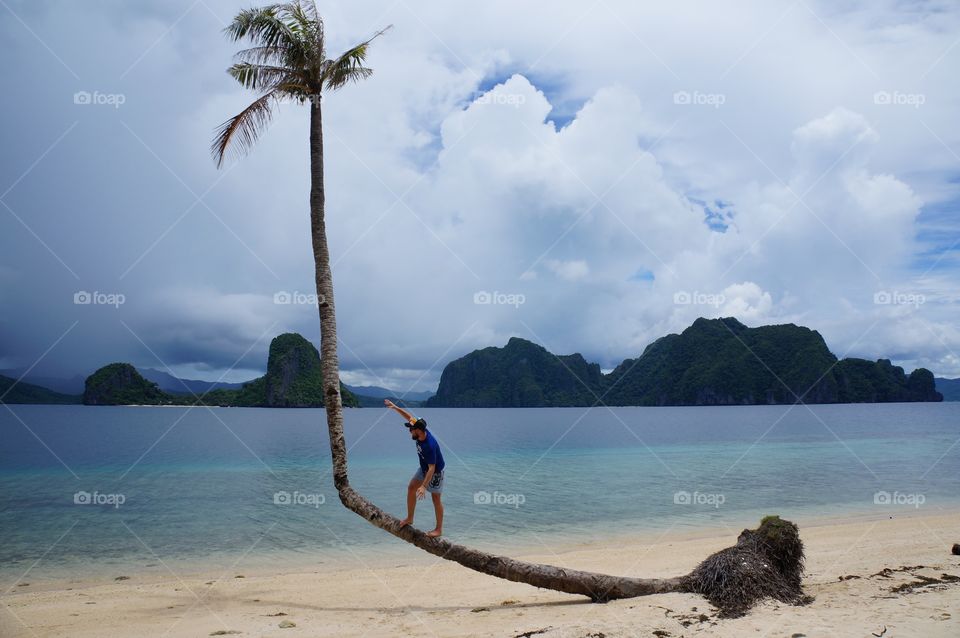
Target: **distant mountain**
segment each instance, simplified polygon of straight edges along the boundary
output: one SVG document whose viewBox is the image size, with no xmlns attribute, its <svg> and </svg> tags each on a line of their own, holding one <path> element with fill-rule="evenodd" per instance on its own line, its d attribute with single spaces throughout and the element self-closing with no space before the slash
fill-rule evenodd
<svg viewBox="0 0 960 638">
<path fill-rule="evenodd" d="M 605 401 L 613 405 L 704 405 L 885 402 L 943 400 L 935 391 L 931 372 L 924 369 L 915 370 L 908 379 L 902 369 L 885 360 L 875 362 L 850 358 L 838 362 L 818 332 L 792 324 L 775 325 L 750 328 L 733 318 L 709 320 L 700 318 L 680 334 L 667 335 L 648 346 L 640 358 L 623 362 L 608 376 L 612 388 Z"/>
<path fill-rule="evenodd" d="M 15 379 L 23 377 L 21 383 L 25 382 L 52 390 L 58 393 L 79 396 L 84 392 L 85 376 L 78 374 L 72 377 L 58 377 L 38 376 L 31 374 L 23 376 L 27 369 L 10 369 L 8 370 L 0 370 L 0 375 L 11 377 Z"/>
<path fill-rule="evenodd" d="M 240 390 L 239 395 L 253 401 L 253 405 L 268 407 L 323 407 L 322 379 L 319 353 L 312 343 L 297 333 L 285 333 L 274 338 L 270 346 L 266 375 L 247 384 Z M 356 398 L 341 382 L 340 387 L 343 405 L 349 407 L 360 407 Z"/>
<path fill-rule="evenodd" d="M 837 361 L 818 332 L 791 324 L 749 328 L 733 318 L 711 320 L 700 318 L 680 334 L 667 335 L 649 345 L 640 357 L 626 360 L 608 374 L 602 374 L 598 365 L 586 362 L 580 354 L 556 356 L 537 344 L 513 337 L 504 348 L 491 347 L 473 352 L 445 366 L 436 396 L 426 402 L 429 407 L 504 407 L 591 406 L 601 401 L 608 405 L 728 405 L 917 401 L 942 401 L 942 396 L 935 391 L 932 373 L 919 368 L 908 376 L 888 360 L 870 361 L 851 358 Z"/>
<path fill-rule="evenodd" d="M 345 386 L 355 394 L 377 399 L 393 398 L 401 396 L 410 401 L 424 401 L 434 395 L 435 393 L 431 391 L 407 391 L 402 393 L 378 386 L 354 386 L 345 384 Z"/>
<path fill-rule="evenodd" d="M 201 394 L 216 389 L 238 390 L 245 384 L 241 383 L 213 382 L 200 380 L 182 379 L 163 371 L 151 368 L 138 368 L 138 372 L 146 379 L 155 383 L 164 391 L 175 394 Z"/>
<path fill-rule="evenodd" d="M 587 363 L 580 354 L 557 356 L 538 345 L 523 339 L 514 337 L 510 339 L 504 348 L 490 347 L 475 351 L 448 364 L 443 370 L 437 394 L 425 403 L 431 407 L 524 407 L 592 405 L 595 401 L 594 393 L 602 392 L 603 378 L 599 365 Z"/>
<path fill-rule="evenodd" d="M 188 405 L 199 404 L 234 407 L 323 407 L 323 395 L 319 353 L 312 343 L 297 333 L 286 333 L 274 338 L 270 346 L 266 375 L 235 388 L 218 388 L 201 392 L 200 398 L 189 394 L 175 394 L 163 390 L 156 383 L 145 378 L 129 363 L 115 363 L 101 368 L 87 378 L 83 402 L 89 405 Z M 358 399 L 341 384 L 341 395 L 344 407 L 360 407 Z"/>
<path fill-rule="evenodd" d="M 154 383 L 147 380 L 129 363 L 117 362 L 101 367 L 86 379 L 83 401 L 84 405 L 161 405 L 171 403 L 170 395 L 164 392 Z"/>
<path fill-rule="evenodd" d="M 15 378 L 0 375 L 0 403 L 13 404 L 79 404 L 82 396 L 59 393 L 41 386 L 21 381 L 17 382 Z"/>
<path fill-rule="evenodd" d="M 935 378 L 936 388 L 942 394 L 945 401 L 960 401 L 960 378 L 953 379 L 941 378 Z"/>
</svg>

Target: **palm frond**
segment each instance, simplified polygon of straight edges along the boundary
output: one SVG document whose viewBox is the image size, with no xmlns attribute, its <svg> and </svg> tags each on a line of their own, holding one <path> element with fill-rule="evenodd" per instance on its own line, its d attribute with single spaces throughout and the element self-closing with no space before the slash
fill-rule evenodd
<svg viewBox="0 0 960 638">
<path fill-rule="evenodd" d="M 235 42 L 246 38 L 261 45 L 271 47 L 281 46 L 287 47 L 296 45 L 296 37 L 288 24 L 282 18 L 281 13 L 286 9 L 286 5 L 274 4 L 263 7 L 241 10 L 223 31 Z"/>
<path fill-rule="evenodd" d="M 246 88 L 254 90 L 262 90 L 269 87 L 274 87 L 280 84 L 293 84 L 297 83 L 296 75 L 289 68 L 249 63 L 244 62 L 232 65 L 226 72 Z"/>
<path fill-rule="evenodd" d="M 284 8 L 292 20 L 291 28 L 305 34 L 314 34 L 319 18 L 312 3 L 306 5 L 299 1 L 287 4 Z"/>
<path fill-rule="evenodd" d="M 311 11 L 313 16 L 316 27 L 315 34 L 315 38 L 319 60 L 325 60 L 326 56 L 325 41 L 325 24 L 322 17 L 316 7 L 315 0 L 309 0 L 312 7 Z"/>
<path fill-rule="evenodd" d="M 323 22 L 312 1 L 305 3 L 301 0 L 297 0 L 284 6 L 283 11 L 286 20 L 292 31 L 297 37 L 300 56 L 299 63 L 317 68 L 325 56 L 323 33 Z"/>
<path fill-rule="evenodd" d="M 364 66 L 370 43 L 388 31 L 393 26 L 391 25 L 375 33 L 371 38 L 351 48 L 335 59 L 326 61 L 322 74 L 323 78 L 323 84 L 326 89 L 335 91 L 347 84 L 367 78 L 373 73 L 372 69 Z"/>
<path fill-rule="evenodd" d="M 310 19 L 314 21 L 319 21 L 322 25 L 322 20 L 318 11 L 315 0 L 298 0 L 303 6 L 304 10 Z"/>
<path fill-rule="evenodd" d="M 211 147 L 211 151 L 218 168 L 221 167 L 228 148 L 237 147 L 238 153 L 246 153 L 251 148 L 265 128 L 269 125 L 273 114 L 271 100 L 279 100 L 276 91 L 270 91 L 253 102 L 237 115 L 221 124 L 216 131 Z"/>
<path fill-rule="evenodd" d="M 281 65 L 285 64 L 288 52 L 288 48 L 277 46 L 257 46 L 241 50 L 234 54 L 234 60 L 237 62 L 247 62 L 256 64 Z"/>
</svg>

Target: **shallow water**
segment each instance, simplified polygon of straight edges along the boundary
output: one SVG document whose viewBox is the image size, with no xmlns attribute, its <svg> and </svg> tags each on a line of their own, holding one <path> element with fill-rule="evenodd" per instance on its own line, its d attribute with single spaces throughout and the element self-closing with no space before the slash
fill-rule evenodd
<svg viewBox="0 0 960 638">
<path fill-rule="evenodd" d="M 585 541 L 633 531 L 682 530 L 726 526 L 736 529 L 768 512 L 788 517 L 932 511 L 960 506 L 960 403 L 690 408 L 419 409 L 440 442 L 447 464 L 445 533 L 460 542 L 505 553 L 519 546 Z M 33 578 L 114 573 L 141 568 L 178 572 L 200 564 L 311 565 L 406 547 L 340 506 L 330 476 L 330 457 L 323 410 L 50 406 L 12 406 L 0 411 L 0 568 L 5 584 L 16 580 L 29 568 Z M 406 483 L 417 467 L 414 445 L 396 415 L 370 408 L 345 411 L 351 483 L 379 506 L 402 516 Z M 433 508 L 427 501 L 418 508 L 417 526 L 432 528 Z"/>
</svg>

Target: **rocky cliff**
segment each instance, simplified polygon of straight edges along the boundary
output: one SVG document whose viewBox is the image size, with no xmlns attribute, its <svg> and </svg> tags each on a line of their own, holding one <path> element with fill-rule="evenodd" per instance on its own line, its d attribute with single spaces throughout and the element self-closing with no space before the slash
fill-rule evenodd
<svg viewBox="0 0 960 638">
<path fill-rule="evenodd" d="M 480 349 L 448 364 L 442 374 L 437 394 L 426 404 L 439 407 L 500 407 L 591 406 L 601 398 L 604 404 L 622 406 L 713 405 L 919 401 L 940 401 L 943 397 L 935 390 L 933 375 L 922 367 L 909 375 L 886 360 L 845 359 L 838 362 L 819 333 L 806 327 L 787 324 L 749 328 L 734 318 L 700 319 L 681 333 L 667 335 L 650 344 L 638 358 L 625 360 L 610 373 L 603 376 L 598 365 L 587 363 L 581 355 L 556 356 L 534 343 L 513 337 L 504 348 Z"/>
<path fill-rule="evenodd" d="M 119 362 L 101 367 L 86 379 L 82 402 L 87 405 L 157 405 L 170 403 L 170 397 L 155 384 L 143 378 L 131 364 Z"/>
</svg>

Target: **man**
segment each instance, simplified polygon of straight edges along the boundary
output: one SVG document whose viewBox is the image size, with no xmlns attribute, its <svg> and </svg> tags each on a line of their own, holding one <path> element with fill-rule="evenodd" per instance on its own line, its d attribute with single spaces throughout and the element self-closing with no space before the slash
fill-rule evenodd
<svg viewBox="0 0 960 638">
<path fill-rule="evenodd" d="M 416 441 L 416 446 L 419 459 L 419 468 L 408 484 L 407 493 L 407 516 L 401 523 L 401 527 L 413 524 L 416 501 L 424 499 L 426 492 L 430 492 L 436 515 L 436 529 L 426 533 L 428 537 L 441 537 L 444 509 L 441 500 L 445 463 L 438 443 L 431 433 L 427 431 L 426 422 L 422 419 L 417 419 L 410 413 L 392 403 L 389 399 L 384 399 L 385 406 L 398 412 L 406 421 L 405 425 L 410 431 L 412 440 Z"/>
</svg>

